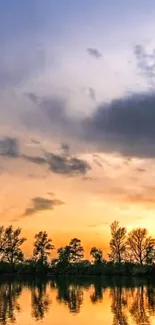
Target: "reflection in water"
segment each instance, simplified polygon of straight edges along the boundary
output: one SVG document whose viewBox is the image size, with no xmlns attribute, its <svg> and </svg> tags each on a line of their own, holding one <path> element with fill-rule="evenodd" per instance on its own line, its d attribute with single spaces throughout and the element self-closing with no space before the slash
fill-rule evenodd
<svg viewBox="0 0 155 325">
<path fill-rule="evenodd" d="M 40 282 L 31 286 L 32 304 L 32 315 L 36 320 L 40 320 L 44 319 L 45 315 L 48 311 L 51 303 L 51 301 L 48 294 L 46 292 L 47 284 L 43 282 Z"/>
<path fill-rule="evenodd" d="M 113 316 L 113 325 L 128 325 L 128 322 L 126 313 L 127 299 L 124 291 L 122 287 L 114 287 L 113 289 L 112 287 L 110 294 L 112 299 L 112 303 L 111 308 Z"/>
<path fill-rule="evenodd" d="M 90 298 L 93 304 L 94 303 L 101 302 L 103 299 L 103 289 L 100 283 L 101 282 L 95 282 L 94 286 L 93 284 L 94 289 L 92 295 L 91 293 Z"/>
<path fill-rule="evenodd" d="M 57 299 L 61 304 L 61 302 L 67 305 L 71 313 L 79 313 L 80 311 L 80 306 L 82 305 L 83 299 L 83 291 L 81 286 L 74 284 L 67 285 L 66 283 L 58 283 L 57 286 L 58 293 L 57 295 Z"/>
<path fill-rule="evenodd" d="M 149 285 L 149 287 L 148 285 L 146 289 L 147 291 L 147 300 L 148 298 L 147 304 L 150 315 L 153 316 L 155 315 L 155 288 Z"/>
<path fill-rule="evenodd" d="M 146 324 L 150 325 L 149 315 L 146 310 L 147 306 L 147 296 L 144 288 L 143 286 L 141 287 L 136 289 L 133 294 L 133 298 L 132 305 L 130 309 L 130 312 L 133 317 L 134 320 L 136 324 L 141 324 L 139 325 Z"/>
<path fill-rule="evenodd" d="M 15 312 L 20 312 L 20 306 L 18 300 L 22 290 L 22 286 L 19 284 L 15 282 L 11 283 L 9 280 L 9 282 L 3 283 L 0 284 L 0 324 L 6 324 L 9 319 L 9 322 L 14 323 L 16 319 L 15 316 Z"/>
<path fill-rule="evenodd" d="M 43 281 L 39 280 L 35 281 L 6 281 L 0 283 L 0 324 L 4 325 L 12 323 L 17 324 L 22 324 L 17 322 L 18 314 L 23 311 L 22 301 L 25 301 L 27 295 L 30 297 L 31 305 L 28 304 L 28 312 L 32 318 L 32 323 L 39 320 L 42 321 L 49 317 L 49 323 L 51 320 L 50 312 L 52 303 L 52 315 L 57 304 L 61 309 L 61 304 L 67 307 L 68 311 L 74 315 L 80 314 L 82 304 L 88 314 L 88 321 L 90 321 L 89 314 L 92 304 L 94 305 L 93 310 L 94 314 L 99 302 L 104 307 L 105 302 L 111 308 L 112 320 L 111 325 L 152 325 L 152 316 L 155 321 L 155 287 L 151 285 L 145 286 L 142 284 L 137 285 L 133 284 L 124 285 L 113 283 L 110 284 L 105 281 L 96 281 L 93 285 L 91 280 L 77 283 L 74 282 L 70 283 L 63 280 L 59 281 Z M 103 308 L 101 312 L 106 313 L 110 313 L 107 309 Z M 95 325 L 100 323 L 96 321 Z"/>
</svg>

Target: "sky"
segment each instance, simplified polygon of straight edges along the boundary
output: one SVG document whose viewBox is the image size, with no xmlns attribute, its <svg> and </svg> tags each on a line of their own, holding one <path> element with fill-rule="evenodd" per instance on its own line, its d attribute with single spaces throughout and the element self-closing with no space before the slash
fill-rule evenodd
<svg viewBox="0 0 155 325">
<path fill-rule="evenodd" d="M 110 233 L 109 225 L 116 219 L 129 230 L 135 227 L 145 227 L 155 236 L 154 212 L 155 206 L 154 196 L 155 192 L 155 130 L 154 126 L 155 118 L 155 51 L 154 28 L 155 4 L 153 0 L 144 1 L 104 0 L 58 0 L 32 0 L 1 0 L 0 5 L 0 176 L 1 180 L 0 197 L 0 212 L 1 224 L 21 227 L 28 240 L 25 246 L 26 253 L 31 255 L 33 236 L 37 231 L 46 230 L 52 238 L 56 247 L 67 244 L 73 236 L 80 238 L 87 252 L 94 245 L 107 250 Z"/>
</svg>

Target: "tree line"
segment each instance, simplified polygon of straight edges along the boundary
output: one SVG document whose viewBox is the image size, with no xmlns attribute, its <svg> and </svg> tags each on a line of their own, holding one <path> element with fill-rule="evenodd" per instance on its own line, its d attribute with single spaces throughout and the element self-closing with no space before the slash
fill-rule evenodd
<svg viewBox="0 0 155 325">
<path fill-rule="evenodd" d="M 114 270 L 116 274 L 129 273 L 133 274 L 137 270 L 143 270 L 142 273 L 144 273 L 154 269 L 155 261 L 155 239 L 150 236 L 146 228 L 138 228 L 134 229 L 128 233 L 126 227 L 121 227 L 118 221 L 114 221 L 110 226 L 111 232 L 111 237 L 109 245 L 109 253 L 107 261 L 105 258 L 103 251 L 95 246 L 91 248 L 90 252 L 91 260 L 84 259 L 84 249 L 79 238 L 72 238 L 68 245 L 57 249 L 57 258 L 51 258 L 52 252 L 55 248 L 51 239 L 48 235 L 46 231 L 39 231 L 34 237 L 33 251 L 31 258 L 26 259 L 22 250 L 22 245 L 27 239 L 21 235 L 22 228 L 15 229 L 11 226 L 5 227 L 0 227 L 0 272 L 16 271 L 29 272 L 34 272 L 43 270 L 55 274 L 60 274 L 67 273 L 74 274 L 78 273 L 94 275 L 95 274 L 113 273 Z"/>
</svg>

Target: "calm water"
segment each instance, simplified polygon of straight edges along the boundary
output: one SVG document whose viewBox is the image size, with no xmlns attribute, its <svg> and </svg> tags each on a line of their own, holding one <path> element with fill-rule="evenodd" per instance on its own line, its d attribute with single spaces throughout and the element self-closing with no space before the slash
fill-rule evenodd
<svg viewBox="0 0 155 325">
<path fill-rule="evenodd" d="M 97 281 L 91 280 L 81 280 L 77 282 L 67 282 L 63 280 L 55 282 L 53 281 L 19 281 L 3 280 L 0 284 L 0 324 L 21 324 L 19 325 L 42 324 L 56 325 L 63 324 L 82 325 L 91 324 L 95 325 L 106 324 L 120 325 L 135 324 L 155 324 L 155 286 L 141 282 L 132 282 L 113 280 L 101 279 Z"/>
</svg>

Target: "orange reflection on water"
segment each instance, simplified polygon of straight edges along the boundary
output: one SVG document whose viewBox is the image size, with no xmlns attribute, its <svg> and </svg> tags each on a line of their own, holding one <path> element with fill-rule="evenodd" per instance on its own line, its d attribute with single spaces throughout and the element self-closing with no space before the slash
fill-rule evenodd
<svg viewBox="0 0 155 325">
<path fill-rule="evenodd" d="M 75 325 L 79 324 L 84 325 L 89 323 L 96 325 L 102 324 L 121 325 L 151 325 L 155 324 L 155 285 L 143 283 L 143 281 L 131 282 L 114 281 L 106 279 L 95 280 L 82 280 L 70 282 L 64 279 L 56 281 L 44 281 L 40 279 L 36 280 L 24 280 L 13 281 L 10 279 L 1 281 L 0 286 L 0 324 L 20 324 L 24 325 L 37 323 L 50 325 L 51 323 L 55 325 L 62 324 L 66 325 L 69 324 Z"/>
</svg>

